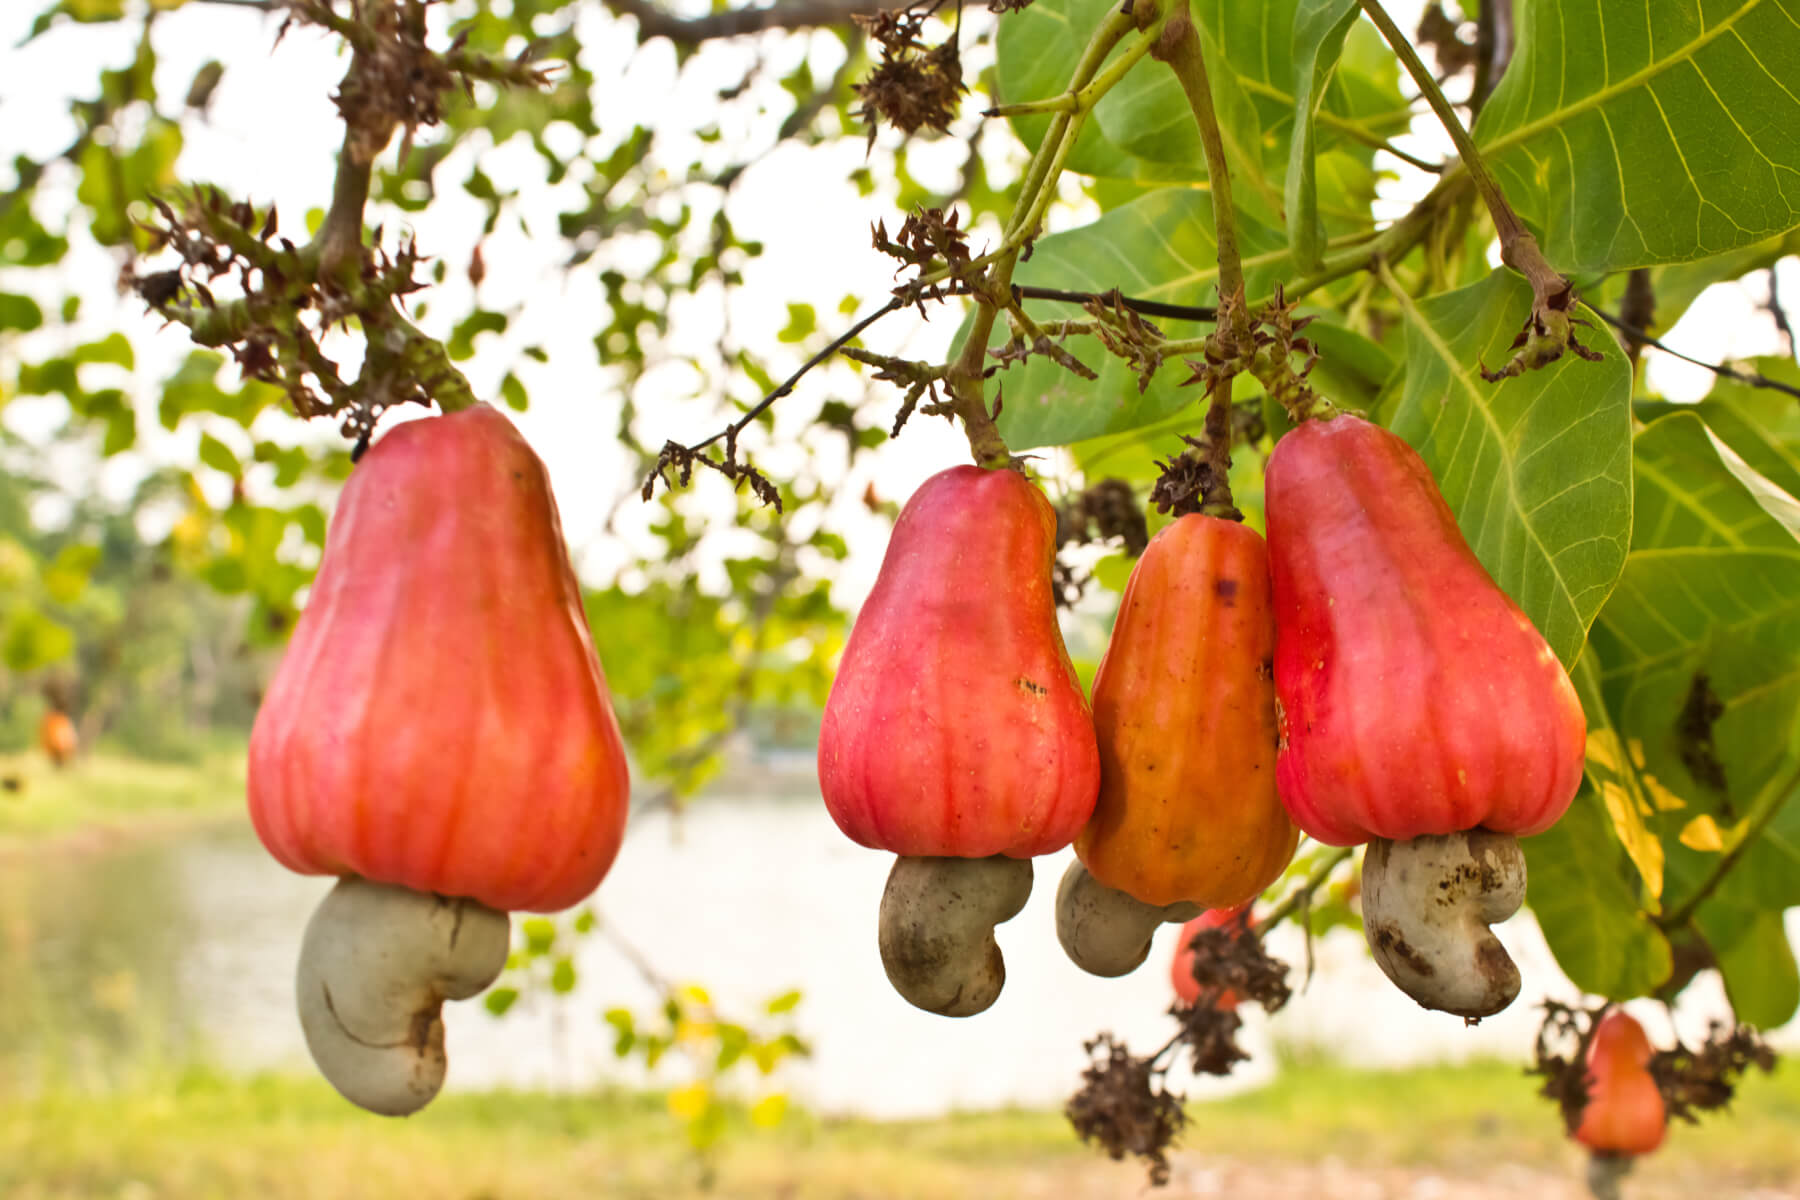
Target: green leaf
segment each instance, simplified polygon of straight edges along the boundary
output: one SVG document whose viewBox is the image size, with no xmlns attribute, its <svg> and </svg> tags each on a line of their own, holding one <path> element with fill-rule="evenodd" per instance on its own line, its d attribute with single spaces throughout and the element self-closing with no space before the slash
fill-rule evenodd
<svg viewBox="0 0 1800 1200">
<path fill-rule="evenodd" d="M 483 1005 L 490 1014 L 496 1017 L 503 1016 L 515 1004 L 519 997 L 518 989 L 510 987 L 497 987 L 489 990 L 483 997 Z"/>
<path fill-rule="evenodd" d="M 1289 238 L 1297 271 L 1311 271 L 1321 262 L 1324 231 L 1317 212 L 1317 186 L 1314 174 L 1315 138 L 1314 119 L 1322 94 L 1360 11 L 1356 0 L 1301 0 L 1293 28 L 1293 45 L 1296 59 L 1295 134 L 1291 139 L 1285 193 Z"/>
<path fill-rule="evenodd" d="M 1112 7 L 1112 0 L 1037 0 L 1000 23 L 997 39 L 995 74 L 997 98 L 1004 104 L 1049 98 L 1065 93 L 1075 67 L 1091 35 Z M 1098 119 L 1087 120 L 1068 156 L 1065 168 L 1079 174 L 1152 182 L 1191 178 L 1195 167 L 1149 163 L 1130 154 L 1106 138 Z M 1027 148 L 1036 150 L 1051 120 L 1046 114 L 1010 118 L 1014 129 Z M 1131 73 L 1137 76 L 1156 64 L 1146 64 Z"/>
<path fill-rule="evenodd" d="M 1697 924 L 1715 956 L 1736 1018 L 1766 1031 L 1785 1024 L 1800 1006 L 1800 973 L 1785 930 L 1781 911 L 1730 904 L 1721 899 L 1708 902 L 1696 915 Z"/>
<path fill-rule="evenodd" d="M 473 357 L 475 339 L 482 333 L 503 334 L 509 325 L 509 319 L 505 313 L 477 309 L 455 326 L 445 346 L 450 359 L 460 361 Z"/>
<path fill-rule="evenodd" d="M 4 642 L 0 644 L 0 659 L 9 670 L 22 673 L 37 670 L 68 658 L 75 650 L 75 637 L 70 629 L 36 609 L 29 608 L 15 613 L 5 628 Z"/>
<path fill-rule="evenodd" d="M 540 956 L 546 954 L 555 943 L 557 931 L 554 922 L 547 917 L 536 916 L 524 919 L 520 924 L 520 930 L 524 940 L 524 947 L 527 955 Z"/>
<path fill-rule="evenodd" d="M 24 295 L 0 292 L 0 334 L 9 330 L 27 332 L 39 328 L 43 322 L 42 309 L 34 299 Z"/>
<path fill-rule="evenodd" d="M 1787 254 L 1800 253 L 1800 229 L 1721 254 L 1648 268 L 1654 300 L 1654 316 L 1645 330 L 1658 337 L 1675 325 L 1705 289 L 1717 283 L 1736 280 L 1753 271 L 1769 267 Z M 1622 308 L 1631 272 L 1623 270 L 1609 275 L 1595 287 L 1581 287 L 1581 294 L 1594 307 L 1616 312 Z"/>
<path fill-rule="evenodd" d="M 567 994 L 573 991 L 577 983 L 577 973 L 573 961 L 567 955 L 556 959 L 550 978 L 550 987 L 556 994 Z"/>
<path fill-rule="evenodd" d="M 770 1015 L 782 1015 L 793 1011 L 798 1005 L 802 998 L 802 993 L 797 989 L 784 992 L 770 1000 L 765 1007 L 766 1013 Z"/>
<path fill-rule="evenodd" d="M 1648 994 L 1668 978 L 1673 964 L 1667 937 L 1641 912 L 1636 888 L 1630 884 L 1636 873 L 1614 835 L 1597 793 L 1585 785 L 1563 818 L 1547 832 L 1519 840 L 1527 859 L 1530 904 L 1557 962 L 1580 989 L 1618 1000 Z"/>
<path fill-rule="evenodd" d="M 1790 521 L 1783 494 L 1745 466 L 1741 478 L 1697 412 L 1676 412 L 1652 422 L 1639 432 L 1633 444 L 1638 511 L 1631 542 L 1634 550 L 1682 547 L 1714 547 L 1794 549 L 1800 532 Z"/>
<path fill-rule="evenodd" d="M 783 343 L 790 344 L 802 341 L 813 334 L 817 328 L 816 313 L 812 305 L 806 303 L 790 302 L 787 304 L 788 318 L 786 326 L 776 334 L 777 340 Z"/>
<path fill-rule="evenodd" d="M 525 412 L 529 405 L 529 397 L 525 386 L 515 373 L 508 371 L 501 380 L 499 388 L 502 399 L 512 411 Z"/>
<path fill-rule="evenodd" d="M 1746 246 L 1800 225 L 1800 90 L 1794 87 L 1793 64 L 1800 61 L 1800 23 L 1790 0 L 1648 0 L 1631 6 L 1594 0 L 1519 5 L 1519 49 L 1476 124 L 1475 138 L 1513 205 L 1535 229 L 1551 262 L 1564 271 L 1596 271 L 1692 260 Z"/>
<path fill-rule="evenodd" d="M 99 340 L 82 344 L 74 350 L 72 357 L 77 364 L 100 363 L 115 365 L 129 370 L 135 366 L 135 354 L 131 342 L 123 333 L 114 332 Z"/>
<path fill-rule="evenodd" d="M 1131 155 L 1199 180 L 1207 178 L 1206 161 L 1193 114 L 1183 90 L 1172 71 L 1153 65 L 1136 67 L 1097 106 L 1093 117 L 1109 140 Z M 1255 106 L 1233 70 L 1209 71 L 1212 99 L 1237 205 L 1256 220 L 1273 226 L 1280 223 L 1281 198 L 1277 186 L 1269 181 L 1264 168 L 1263 133 Z M 1225 62 L 1228 56 L 1205 25 L 1196 28 L 1207 62 Z"/>
<path fill-rule="evenodd" d="M 1480 376 L 1480 363 L 1502 361 L 1530 308 L 1530 290 L 1521 279 L 1496 270 L 1484 282 L 1416 304 L 1403 299 L 1407 355 L 1404 391 L 1390 423 L 1425 458 L 1472 548 L 1500 586 L 1522 607 L 1567 667 L 1577 661 L 1588 628 L 1612 589 L 1624 563 L 1631 527 L 1630 367 L 1612 339 L 1596 339 L 1607 357 L 1596 364 L 1569 355 L 1547 368 L 1491 385 Z"/>
<path fill-rule="evenodd" d="M 202 433 L 197 456 L 203 464 L 236 479 L 242 476 L 242 468 L 235 453 L 221 441 L 209 433 Z"/>
<path fill-rule="evenodd" d="M 1180 187 L 1155 190 L 1083 227 L 1040 239 L 1030 260 L 1020 264 L 1014 278 L 1020 283 L 1101 292 L 1117 287 L 1130 296 L 1198 306 L 1212 301 L 1217 277 L 1217 253 L 1208 194 Z M 1006 400 L 998 423 L 1012 450 L 1019 451 L 1139 428 L 1192 403 L 1196 394 L 1177 386 L 1191 374 L 1179 362 L 1165 365 L 1144 391 L 1125 362 L 1104 352 L 1094 339 L 1068 338 L 1067 348 L 1100 376 L 1097 382 L 1086 381 L 1040 355 L 995 376 Z M 1239 228 L 1248 292 L 1265 295 L 1285 270 L 1288 257 L 1282 234 L 1245 220 Z M 1171 336 L 1190 336 L 1200 327 L 1172 322 Z M 997 327 L 994 344 L 1003 344 L 1008 334 Z"/>
<path fill-rule="evenodd" d="M 43 570 L 43 581 L 50 598 L 60 604 L 70 604 L 77 600 L 86 589 L 93 572 L 101 557 L 101 546 L 87 543 L 72 543 L 63 547 Z"/>
<path fill-rule="evenodd" d="M 1755 388 L 1728 378 L 1721 378 L 1704 400 L 1692 408 L 1714 433 L 1760 475 L 1792 496 L 1800 496 L 1800 404 L 1791 396 L 1771 389 Z M 1791 386 L 1800 387 L 1800 364 L 1791 358 L 1766 356 L 1742 364 L 1748 369 Z"/>
<path fill-rule="evenodd" d="M 1782 514 L 1794 511 L 1793 500 L 1725 454 L 1693 413 L 1678 413 L 1654 422 L 1638 435 L 1636 453 L 1640 522 L 1621 583 L 1593 629 L 1605 700 L 1640 772 L 1674 800 L 1659 804 L 1669 875 L 1664 904 L 1679 910 L 1706 887 L 1722 852 L 1730 852 L 1771 819 L 1778 820 L 1800 783 L 1800 541 Z"/>
<path fill-rule="evenodd" d="M 1643 883 L 1643 907 L 1658 912 L 1664 884 L 1665 850 L 1651 823 L 1666 792 L 1643 779 L 1636 769 L 1628 740 L 1613 724 L 1602 693 L 1598 659 L 1590 643 L 1571 673 L 1587 717 L 1586 784 L 1600 800 L 1613 832 Z"/>
</svg>

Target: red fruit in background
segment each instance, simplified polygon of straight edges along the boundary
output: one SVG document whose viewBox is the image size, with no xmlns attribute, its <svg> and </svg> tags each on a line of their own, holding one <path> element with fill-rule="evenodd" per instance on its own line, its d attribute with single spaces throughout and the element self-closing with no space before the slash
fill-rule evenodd
<svg viewBox="0 0 1800 1200">
<path fill-rule="evenodd" d="M 1015 471 L 959 466 L 930 477 L 905 505 L 894 527 L 877 582 L 856 620 L 824 710 L 818 757 L 819 778 L 826 805 L 841 829 L 856 842 L 905 856 L 1030 857 L 1068 845 L 1092 812 L 1100 772 L 1092 720 L 1057 625 L 1051 583 L 1056 514 L 1037 487 Z"/>
<path fill-rule="evenodd" d="M 54 766 L 61 767 L 72 761 L 79 748 L 79 737 L 74 723 L 66 713 L 53 709 L 45 713 L 40 723 L 39 732 L 39 744 Z"/>
<path fill-rule="evenodd" d="M 1190 513 L 1167 525 L 1150 541 L 1126 583 L 1108 647 L 1094 680 L 1093 713 L 1101 760 L 1101 785 L 1093 816 L 1076 841 L 1077 853 L 1095 880 L 1155 907 L 1186 901 L 1213 908 L 1243 904 L 1276 879 L 1293 854 L 1298 835 L 1276 792 L 1277 735 L 1271 666 L 1275 637 L 1264 542 L 1259 534 L 1235 521 Z"/>
<path fill-rule="evenodd" d="M 1624 1011 L 1615 1009 L 1603 1017 L 1589 1045 L 1586 1078 L 1588 1097 L 1575 1138 L 1596 1152 L 1617 1155 L 1639 1155 L 1651 1152 L 1661 1144 L 1667 1127 L 1664 1101 L 1647 1067 L 1653 1052 L 1641 1025 Z"/>
<path fill-rule="evenodd" d="M 480 406 L 395 427 L 369 450 L 344 487 L 307 605 L 259 711 L 249 750 L 249 806 L 258 835 L 277 860 L 303 874 L 352 874 L 421 891 L 472 898 L 496 910 L 558 911 L 588 896 L 611 866 L 623 835 L 629 782 L 624 750 L 543 465 L 505 416 Z"/>
<path fill-rule="evenodd" d="M 1401 438 L 1356 416 L 1306 421 L 1281 439 L 1267 464 L 1265 496 L 1277 632 L 1275 675 L 1284 742 L 1277 769 L 1281 795 L 1302 831 L 1329 845 L 1353 845 L 1378 837 L 1400 840 L 1480 828 L 1522 836 L 1543 831 L 1563 814 L 1580 784 L 1585 750 L 1585 718 L 1569 678 L 1541 635 L 1474 557 L 1424 462 Z"/>
<path fill-rule="evenodd" d="M 1174 956 L 1171 962 L 1171 980 L 1179 1003 L 1185 1006 L 1194 1004 L 1199 996 L 1200 986 L 1193 974 L 1194 953 L 1191 943 L 1195 935 L 1205 930 L 1222 927 L 1237 921 L 1250 908 L 1250 902 L 1235 907 L 1209 910 L 1181 926 Z M 1219 996 L 1214 1006 L 1221 1011 L 1232 1011 L 1238 1006 L 1239 999 L 1234 991 L 1226 989 Z"/>
</svg>

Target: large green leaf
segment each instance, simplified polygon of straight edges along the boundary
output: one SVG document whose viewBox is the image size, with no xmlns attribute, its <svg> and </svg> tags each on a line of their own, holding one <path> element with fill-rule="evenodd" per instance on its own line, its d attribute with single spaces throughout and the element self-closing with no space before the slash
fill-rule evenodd
<svg viewBox="0 0 1800 1200">
<path fill-rule="evenodd" d="M 1600 660 L 1603 701 L 1632 757 L 1632 767 L 1660 799 L 1651 823 L 1665 850 L 1667 875 L 1662 904 L 1675 920 L 1691 912 L 1719 961 L 1740 1016 L 1769 1025 L 1791 1016 L 1796 992 L 1792 955 L 1774 944 L 1781 909 L 1800 901 L 1800 816 L 1792 802 L 1800 786 L 1800 549 L 1793 501 L 1710 434 L 1696 412 L 1679 412 L 1655 421 L 1639 434 L 1635 446 L 1638 517 L 1633 550 L 1617 589 L 1594 627 L 1591 643 Z"/>
<path fill-rule="evenodd" d="M 1666 937 L 1641 910 L 1638 891 L 1631 882 L 1634 870 L 1608 820 L 1597 792 L 1585 786 L 1563 818 L 1547 832 L 1520 841 L 1527 858 L 1530 904 L 1558 963 L 1580 989 L 1619 1000 L 1649 993 L 1670 976 L 1672 954 Z"/>
<path fill-rule="evenodd" d="M 1738 279 L 1754 271 L 1769 267 L 1786 255 L 1800 252 L 1800 229 L 1720 254 L 1689 261 L 1648 268 L 1654 300 L 1654 317 L 1644 329 L 1658 338 L 1676 324 L 1706 288 L 1719 283 Z M 1582 294 L 1596 307 L 1616 312 L 1621 309 L 1631 272 L 1623 271 L 1609 275 L 1595 287 L 1583 287 Z"/>
<path fill-rule="evenodd" d="M 1180 304 L 1203 305 L 1214 301 L 1217 269 L 1210 196 L 1203 190 L 1175 187 L 1156 190 L 1080 228 L 1041 239 L 1015 275 L 1016 282 L 1095 292 L 1118 288 L 1128 295 Z M 1177 386 L 1191 374 L 1178 362 L 1165 364 L 1145 391 L 1123 361 L 1105 353 L 1091 337 L 1069 338 L 1067 348 L 1100 376 L 1096 382 L 1084 379 L 1040 355 L 995 376 L 1005 398 L 999 426 L 1015 452 L 1131 430 L 1161 419 L 1192 402 L 1194 394 Z M 1285 270 L 1288 258 L 1282 234 L 1247 221 L 1240 221 L 1240 242 L 1250 294 L 1265 294 Z M 1173 337 L 1194 336 L 1201 327 L 1176 324 L 1168 330 Z M 1004 319 L 997 324 L 993 345 L 1005 343 Z M 1057 313 L 1065 317 L 1079 312 L 1064 306 Z"/>
<path fill-rule="evenodd" d="M 1800 975 L 1786 934 L 1781 911 L 1737 905 L 1722 899 L 1708 903 L 1697 915 L 1697 922 L 1719 966 L 1733 1010 L 1739 1020 L 1766 1029 L 1781 1025 L 1791 1018 L 1800 1002 Z"/>
<path fill-rule="evenodd" d="M 1482 378 L 1479 364 L 1504 362 L 1509 344 L 1530 310 L 1530 289 L 1511 273 L 1496 271 L 1481 283 L 1416 304 L 1405 301 L 1407 368 L 1404 389 L 1389 423 L 1424 456 L 1471 546 L 1501 587 L 1520 605 L 1567 666 L 1579 656 L 1588 627 L 1605 601 L 1624 563 L 1631 526 L 1630 370 L 1616 344 L 1607 338 L 1594 339 L 1607 356 L 1597 364 L 1569 356 L 1545 369 L 1493 385 Z"/>
<path fill-rule="evenodd" d="M 1746 246 L 1800 225 L 1800 93 L 1794 66 L 1800 62 L 1800 0 L 1647 0 L 1635 5 L 1603 0 L 1538 0 L 1520 5 L 1519 45 L 1514 59 L 1477 121 L 1475 137 L 1513 204 L 1536 229 L 1553 264 L 1568 271 L 1606 270 L 1696 259 Z"/>
<path fill-rule="evenodd" d="M 1771 511 L 1721 453 L 1702 420 L 1703 412 L 1674 412 L 1646 426 L 1634 440 L 1634 462 L 1637 485 L 1637 513 L 1631 541 L 1633 550 L 1682 547 L 1714 547 L 1794 549 L 1796 533 L 1784 523 L 1784 514 Z"/>
<path fill-rule="evenodd" d="M 1790 495 L 1800 497 L 1800 404 L 1793 396 L 1771 389 L 1754 387 L 1731 379 L 1721 379 L 1695 410 L 1717 437 L 1757 472 Z M 1764 376 L 1800 388 L 1800 365 L 1791 359 L 1770 356 L 1752 360 L 1744 366 Z"/>
</svg>

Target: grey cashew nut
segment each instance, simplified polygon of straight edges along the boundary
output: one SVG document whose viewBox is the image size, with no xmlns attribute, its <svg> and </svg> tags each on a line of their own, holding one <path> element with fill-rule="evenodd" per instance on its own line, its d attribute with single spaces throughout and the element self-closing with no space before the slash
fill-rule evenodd
<svg viewBox="0 0 1800 1200">
<path fill-rule="evenodd" d="M 983 1012 L 998 998 L 1005 980 L 1004 962 L 993 929 L 1020 913 L 1033 885 L 1031 860 L 999 856 L 978 859 L 900 856 L 890 872 L 879 910 L 879 946 L 884 968 L 894 989 L 913 1006 L 941 1015 L 961 1017 Z"/>
<path fill-rule="evenodd" d="M 322 900 L 305 930 L 297 971 L 298 1010 L 307 1045 L 322 1074 L 344 1097 L 373 1113 L 406 1116 L 428 1104 L 442 1086 L 447 1068 L 441 1008 L 444 1001 L 470 998 L 490 985 L 505 966 L 510 938 L 508 915 L 469 899 L 449 898 L 346 876 Z"/>
<path fill-rule="evenodd" d="M 1156 929 L 1165 922 L 1186 922 L 1204 911 L 1197 903 L 1179 902 L 1163 907 L 1152 906 L 1097 881 L 1079 860 L 1072 863 L 1060 882 L 1056 903 L 1057 936 L 1070 960 L 1089 973 L 1106 978 L 1129 974 L 1146 959 Z"/>
<path fill-rule="evenodd" d="M 1393 982 L 1423 1007 L 1452 1013 L 1473 1021 L 1500 1012 L 1516 998 L 1521 986 L 1519 970 L 1489 926 L 1503 921 L 1519 910 L 1526 892 L 1526 862 L 1514 836 L 1477 829 L 1455 834 L 1422 836 L 1406 841 L 1371 840 L 1367 848 L 1362 877 L 1362 904 L 1365 934 L 1376 962 Z"/>
</svg>

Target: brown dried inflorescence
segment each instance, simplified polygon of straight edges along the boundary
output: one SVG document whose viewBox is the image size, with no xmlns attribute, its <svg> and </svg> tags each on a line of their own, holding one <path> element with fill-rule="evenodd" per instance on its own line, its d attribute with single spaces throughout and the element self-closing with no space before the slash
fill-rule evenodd
<svg viewBox="0 0 1800 1200">
<path fill-rule="evenodd" d="M 1168 1182 L 1170 1170 L 1166 1151 L 1187 1121 L 1181 1098 L 1161 1085 L 1165 1069 L 1156 1066 L 1154 1058 L 1137 1058 L 1109 1032 L 1083 1044 L 1092 1060 L 1083 1073 L 1083 1085 L 1067 1102 L 1064 1113 L 1083 1142 L 1095 1141 L 1115 1161 L 1131 1154 L 1147 1161 L 1151 1185 L 1162 1186 Z"/>
<path fill-rule="evenodd" d="M 1186 1045 L 1195 1072 L 1224 1076 L 1248 1056 L 1235 1040 L 1243 1023 L 1236 1006 L 1220 1007 L 1221 998 L 1229 991 L 1241 1002 L 1252 1001 L 1274 1013 L 1290 999 L 1286 964 L 1268 955 L 1246 912 L 1232 923 L 1199 932 L 1192 940 L 1195 951 L 1194 974 L 1202 989 L 1192 1005 L 1177 1005 L 1170 1010 L 1181 1027 L 1156 1053 L 1138 1058 L 1108 1032 L 1083 1045 L 1092 1060 L 1083 1073 L 1083 1084 L 1067 1103 L 1064 1111 L 1082 1141 L 1097 1141 L 1114 1160 L 1132 1154 L 1146 1160 L 1151 1186 L 1167 1184 L 1170 1170 L 1166 1152 L 1185 1122 L 1181 1098 L 1162 1086 L 1174 1052 Z"/>
<path fill-rule="evenodd" d="M 1058 507 L 1057 546 L 1119 538 L 1127 554 L 1134 558 L 1141 554 L 1149 542 L 1146 517 L 1129 483 L 1120 478 L 1106 478 L 1094 482 Z"/>
<path fill-rule="evenodd" d="M 1753 1027 L 1713 1022 L 1706 1040 L 1696 1049 L 1679 1042 L 1674 1047 L 1654 1052 L 1648 1065 L 1669 1116 L 1697 1124 L 1700 1113 L 1725 1108 L 1734 1097 L 1737 1083 L 1752 1066 L 1766 1072 L 1773 1069 L 1778 1057 Z M 1579 1128 L 1588 1097 L 1586 1065 L 1589 1047 L 1601 1019 L 1611 1006 L 1606 1000 L 1587 1008 L 1548 1000 L 1544 1001 L 1545 1017 L 1537 1034 L 1535 1062 L 1528 1072 L 1543 1077 L 1540 1094 L 1557 1103 L 1570 1134 Z"/>
<path fill-rule="evenodd" d="M 1234 921 L 1198 932 L 1189 941 L 1194 953 L 1192 972 L 1200 988 L 1200 1001 L 1229 992 L 1243 1001 L 1255 1002 L 1271 1014 L 1283 1008 L 1292 996 L 1287 980 L 1289 966 L 1268 953 L 1258 933 L 1250 924 L 1247 910 Z"/>
<path fill-rule="evenodd" d="M 931 47 L 921 37 L 925 21 L 942 6 L 943 0 L 938 0 L 857 19 L 881 50 L 880 62 L 855 89 L 864 106 L 855 114 L 867 123 L 871 148 L 882 119 L 909 137 L 922 128 L 946 133 L 967 90 L 963 82 L 959 48 L 954 33 L 948 42 Z"/>
<path fill-rule="evenodd" d="M 918 208 L 907 216 L 897 235 L 889 237 L 884 222 L 878 221 L 872 230 L 872 244 L 877 251 L 894 258 L 901 264 L 896 274 L 912 269 L 918 274 L 895 288 L 895 293 L 919 304 L 923 316 L 923 301 L 947 297 L 973 259 L 967 243 L 967 231 L 959 226 L 959 213 L 938 208 Z M 916 279 L 941 268 L 947 270 L 948 278 L 937 284 L 920 287 Z"/>
</svg>

